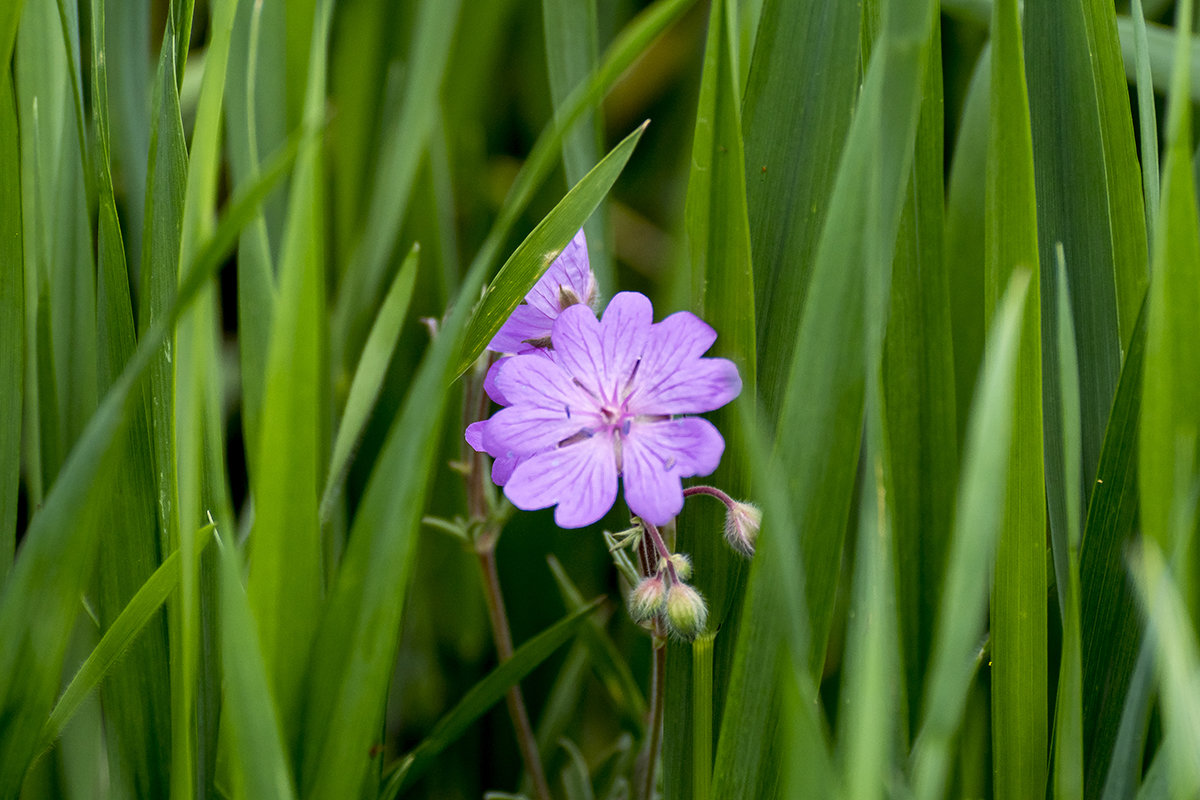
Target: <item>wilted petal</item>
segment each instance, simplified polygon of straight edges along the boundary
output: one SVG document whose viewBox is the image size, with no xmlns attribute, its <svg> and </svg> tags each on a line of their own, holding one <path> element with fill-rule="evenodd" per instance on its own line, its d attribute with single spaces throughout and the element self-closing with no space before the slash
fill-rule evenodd
<svg viewBox="0 0 1200 800">
<path fill-rule="evenodd" d="M 523 304 L 518 306 L 489 343 L 487 349 L 495 352 L 516 354 L 529 352 L 537 348 L 528 341 L 542 339 L 550 335 L 555 316 L 549 315 L 540 309 L 528 304 Z"/>
<path fill-rule="evenodd" d="M 727 359 L 719 358 L 694 359 L 682 368 L 672 372 L 660 372 L 644 376 L 639 372 L 636 388 L 628 400 L 631 413 L 650 415 L 702 413 L 720 408 L 737 397 L 741 390 L 742 383 L 735 364 Z"/>
<path fill-rule="evenodd" d="M 611 439 L 605 435 L 597 435 L 569 445 L 535 455 L 519 463 L 505 485 L 505 494 L 516 507 L 523 510 L 533 510 L 556 505 L 555 523 L 564 528 L 582 527 L 598 521 L 611 507 L 617 495 L 617 472 Z"/>
<path fill-rule="evenodd" d="M 552 336 L 556 360 L 594 397 L 604 401 L 613 401 L 625 387 L 643 350 L 652 322 L 653 310 L 649 300 L 641 293 L 623 292 L 613 297 L 600 320 L 596 319 L 588 309 L 579 305 L 566 309 L 555 323 Z"/>
</svg>

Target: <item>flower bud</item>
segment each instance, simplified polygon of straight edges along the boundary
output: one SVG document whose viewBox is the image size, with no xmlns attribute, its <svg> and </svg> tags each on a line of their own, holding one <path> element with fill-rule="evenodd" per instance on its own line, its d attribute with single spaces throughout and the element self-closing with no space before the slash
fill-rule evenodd
<svg viewBox="0 0 1200 800">
<path fill-rule="evenodd" d="M 668 563 L 674 568 L 675 574 L 680 581 L 686 581 L 690 579 L 693 573 L 692 563 L 688 555 L 680 553 L 671 554 L 669 561 L 661 558 L 659 567 L 660 571 L 666 569 Z"/>
<path fill-rule="evenodd" d="M 685 583 L 673 583 L 667 592 L 666 604 L 667 608 L 667 622 L 673 634 L 689 642 L 704 630 L 707 620 L 707 609 L 704 599 L 696 589 Z"/>
<path fill-rule="evenodd" d="M 659 614 L 663 609 L 666 592 L 664 581 L 659 574 L 651 577 L 643 578 L 630 594 L 628 603 L 630 614 L 634 621 L 640 623 L 651 619 Z"/>
<path fill-rule="evenodd" d="M 742 502 L 735 502 L 729 506 L 725 524 L 725 537 L 732 548 L 747 558 L 754 556 L 757 535 L 761 526 L 762 514 L 761 510 L 753 504 Z"/>
</svg>

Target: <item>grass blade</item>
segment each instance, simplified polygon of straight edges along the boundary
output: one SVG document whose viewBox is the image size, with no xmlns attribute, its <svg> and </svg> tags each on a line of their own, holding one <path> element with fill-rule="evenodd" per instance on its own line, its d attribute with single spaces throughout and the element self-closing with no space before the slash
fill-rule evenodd
<svg viewBox="0 0 1200 800">
<path fill-rule="evenodd" d="M 991 109 L 988 161 L 986 225 L 985 304 L 992 311 L 1015 268 L 1033 270 L 1018 359 L 1013 436 L 1003 527 L 998 541 L 991 611 L 991 625 L 994 792 L 998 798 L 1039 797 L 1046 789 L 1048 651 L 1046 603 L 1045 500 L 1043 469 L 1041 349 L 1037 222 L 1035 213 L 1034 156 L 1030 127 L 1017 0 L 1002 0 L 993 6 L 992 38 Z"/>
<path fill-rule="evenodd" d="M 25 301 L 22 269 L 23 257 L 18 126 L 11 71 L 6 65 L 0 69 L 0 264 L 6 265 L 0 271 L 0 341 L 16 343 L 22 341 L 24 330 Z M 24 348 L 8 346 L 0 356 L 0 588 L 4 585 L 14 556 L 21 455 L 22 396 L 24 389 Z"/>
</svg>

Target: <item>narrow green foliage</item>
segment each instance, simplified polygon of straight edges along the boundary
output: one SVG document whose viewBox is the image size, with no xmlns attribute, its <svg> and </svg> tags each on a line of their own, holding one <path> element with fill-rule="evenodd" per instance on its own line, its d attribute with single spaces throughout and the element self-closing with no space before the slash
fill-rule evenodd
<svg viewBox="0 0 1200 800">
<path fill-rule="evenodd" d="M 1146 24 L 1140 0 L 1132 0 L 1131 12 L 1134 29 L 1135 62 L 1138 116 L 1138 132 L 1142 150 L 1141 159 L 1142 177 L 1144 188 L 1144 206 L 1146 237 L 1152 243 L 1156 238 L 1155 227 L 1160 201 L 1159 137 L 1154 95 L 1153 80 L 1150 69 Z"/>
<path fill-rule="evenodd" d="M 1001 0 L 993 6 L 991 108 L 987 181 L 985 288 L 985 306 L 991 320 L 1002 291 L 1015 269 L 1032 271 L 1015 384 L 1013 441 L 1002 527 L 998 541 L 991 609 L 991 681 L 995 795 L 1003 800 L 1043 795 L 1046 785 L 1048 654 L 1046 601 L 1045 494 L 1043 475 L 1041 347 L 1037 225 L 1034 184 L 1034 153 L 1031 138 L 1018 9 L 1015 0 Z"/>
<path fill-rule="evenodd" d="M 21 197 L 20 188 L 20 157 L 18 145 L 18 124 L 10 69 L 4 66 L 0 71 L 0 266 L 0 337 L 0 342 L 19 343 L 23 336 L 25 301 L 22 268 Z M 17 519 L 17 501 L 20 467 L 23 378 L 25 369 L 23 347 L 7 347 L 0 355 L 0 588 L 4 583 L 13 560 Z"/>
</svg>

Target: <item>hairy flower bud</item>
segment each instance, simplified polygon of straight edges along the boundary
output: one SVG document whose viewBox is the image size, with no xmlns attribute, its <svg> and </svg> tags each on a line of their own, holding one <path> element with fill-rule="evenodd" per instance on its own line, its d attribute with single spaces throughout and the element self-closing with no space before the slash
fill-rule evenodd
<svg viewBox="0 0 1200 800">
<path fill-rule="evenodd" d="M 668 562 L 674 569 L 675 575 L 681 581 L 686 581 L 691 578 L 693 571 L 691 560 L 688 555 L 680 553 L 671 554 L 669 561 L 665 559 L 660 560 L 660 570 L 666 570 Z"/>
<path fill-rule="evenodd" d="M 667 610 L 667 621 L 672 633 L 684 640 L 692 640 L 704 630 L 707 622 L 707 609 L 705 601 L 698 591 L 689 585 L 682 583 L 673 583 L 667 592 L 666 602 Z"/>
<path fill-rule="evenodd" d="M 666 595 L 667 594 L 664 582 L 661 576 L 657 575 L 642 579 L 630 594 L 628 604 L 631 617 L 637 622 L 643 622 L 651 619 L 662 612 Z"/>
<path fill-rule="evenodd" d="M 753 504 L 742 502 L 734 502 L 728 509 L 725 525 L 725 537 L 732 548 L 747 558 L 754 556 L 757 535 L 761 526 L 762 514 L 761 510 Z"/>
</svg>

